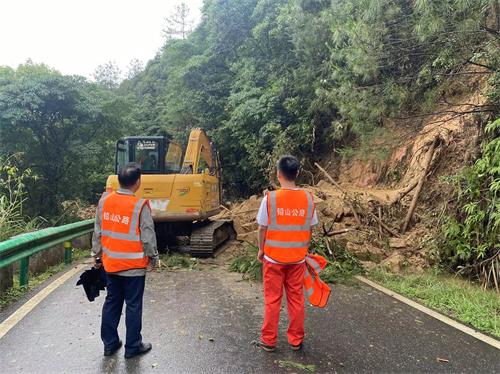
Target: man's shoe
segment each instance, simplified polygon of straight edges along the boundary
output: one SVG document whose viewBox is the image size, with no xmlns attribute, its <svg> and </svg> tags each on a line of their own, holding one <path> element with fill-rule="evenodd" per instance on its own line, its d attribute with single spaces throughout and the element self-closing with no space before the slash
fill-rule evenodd
<svg viewBox="0 0 500 374">
<path fill-rule="evenodd" d="M 122 346 L 122 341 L 120 340 L 114 348 L 110 349 L 104 349 L 104 356 L 110 356 L 116 353 Z"/>
<path fill-rule="evenodd" d="M 302 341 L 300 344 L 296 345 L 290 345 L 290 346 L 293 351 L 297 351 L 302 350 L 303 346 L 303 345 Z"/>
<path fill-rule="evenodd" d="M 273 352 L 276 350 L 276 346 L 273 346 L 267 345 L 260 341 L 253 341 L 252 344 L 256 346 L 258 348 L 263 350 L 267 352 Z"/>
<path fill-rule="evenodd" d="M 141 346 L 136 351 L 132 352 L 125 352 L 125 353 L 124 357 L 127 359 L 132 358 L 137 356 L 142 355 L 148 352 L 152 349 L 152 344 L 150 343 L 141 343 Z"/>
</svg>

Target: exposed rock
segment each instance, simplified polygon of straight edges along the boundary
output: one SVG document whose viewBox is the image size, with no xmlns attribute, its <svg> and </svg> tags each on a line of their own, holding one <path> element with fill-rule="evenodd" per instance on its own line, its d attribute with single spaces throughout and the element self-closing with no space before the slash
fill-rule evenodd
<svg viewBox="0 0 500 374">
<path fill-rule="evenodd" d="M 409 266 L 411 270 L 411 271 L 419 273 L 423 272 L 424 270 L 428 265 L 427 261 L 422 257 L 418 255 L 414 255 L 408 259 Z"/>
<path fill-rule="evenodd" d="M 384 256 L 384 252 L 380 249 L 376 247 L 366 244 L 359 245 L 352 242 L 347 242 L 346 249 L 357 258 L 362 261 L 371 261 L 377 263 L 381 261 Z"/>
<path fill-rule="evenodd" d="M 399 253 L 395 253 L 390 256 L 381 262 L 381 266 L 385 268 L 391 272 L 396 273 L 401 271 L 405 260 L 405 257 Z"/>
<path fill-rule="evenodd" d="M 389 239 L 389 247 L 392 248 L 405 248 L 409 245 L 408 244 L 405 239 L 401 238 L 395 238 L 395 237 Z"/>
<path fill-rule="evenodd" d="M 364 269 L 368 272 L 372 270 L 373 269 L 378 266 L 375 262 L 369 261 L 360 261 L 360 262 Z"/>
</svg>

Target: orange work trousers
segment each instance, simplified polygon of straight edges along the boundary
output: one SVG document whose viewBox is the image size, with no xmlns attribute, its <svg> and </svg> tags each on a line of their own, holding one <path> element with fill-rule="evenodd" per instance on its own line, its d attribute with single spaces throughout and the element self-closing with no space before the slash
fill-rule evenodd
<svg viewBox="0 0 500 374">
<path fill-rule="evenodd" d="M 270 263 L 264 259 L 263 266 L 263 275 L 264 297 L 265 308 L 264 319 L 261 332 L 261 339 L 262 343 L 272 346 L 276 346 L 277 342 L 280 311 L 284 289 L 286 293 L 287 305 L 289 324 L 287 335 L 289 344 L 296 345 L 302 343 L 304 336 L 304 295 L 303 288 L 305 267 L 305 263 L 290 265 L 283 265 Z"/>
</svg>

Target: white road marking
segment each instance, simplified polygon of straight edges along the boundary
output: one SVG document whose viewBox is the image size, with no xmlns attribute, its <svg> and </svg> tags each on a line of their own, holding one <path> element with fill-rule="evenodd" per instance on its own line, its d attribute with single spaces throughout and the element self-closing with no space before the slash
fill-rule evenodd
<svg viewBox="0 0 500 374">
<path fill-rule="evenodd" d="M 480 332 L 462 324 L 429 308 L 415 302 L 370 280 L 361 276 L 355 276 L 355 278 L 366 284 L 408 305 L 440 321 L 473 337 L 498 349 L 500 349 L 500 341 L 486 335 Z"/>
<path fill-rule="evenodd" d="M 89 265 L 89 264 L 84 263 L 78 265 L 62 275 L 40 291 L 0 324 L 0 339 L 19 322 L 41 302 L 50 294 L 69 279 Z"/>
</svg>

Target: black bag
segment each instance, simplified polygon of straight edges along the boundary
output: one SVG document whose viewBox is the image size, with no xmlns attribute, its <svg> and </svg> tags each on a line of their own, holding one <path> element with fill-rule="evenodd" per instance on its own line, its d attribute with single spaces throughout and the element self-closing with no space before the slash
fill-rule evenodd
<svg viewBox="0 0 500 374">
<path fill-rule="evenodd" d="M 95 300 L 95 298 L 99 296 L 101 290 L 104 290 L 106 285 L 106 274 L 104 269 L 102 266 L 98 269 L 93 267 L 90 269 L 83 272 L 80 277 L 76 285 L 82 285 L 89 301 L 91 302 Z"/>
</svg>

